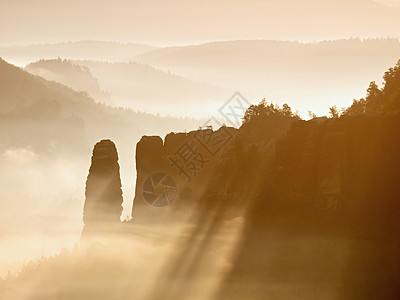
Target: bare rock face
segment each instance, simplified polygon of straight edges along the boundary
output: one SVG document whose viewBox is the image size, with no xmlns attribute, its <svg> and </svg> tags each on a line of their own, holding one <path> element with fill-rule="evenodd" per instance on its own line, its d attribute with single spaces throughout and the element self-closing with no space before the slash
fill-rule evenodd
<svg viewBox="0 0 400 300">
<path fill-rule="evenodd" d="M 120 216 L 122 212 L 122 204 L 123 200 L 121 186 L 120 171 L 118 161 L 118 154 L 114 143 L 109 140 L 102 140 L 94 146 L 89 173 L 87 178 L 85 196 L 86 196 L 83 215 L 83 220 L 85 225 L 82 236 L 92 233 L 96 233 L 101 234 L 108 231 L 112 231 L 114 227 L 120 223 Z"/>
<path fill-rule="evenodd" d="M 192 210 L 197 210 L 198 201 L 203 195 L 220 164 L 226 151 L 233 145 L 234 138 L 237 133 L 237 129 L 228 127 L 222 127 L 215 131 L 211 129 L 201 129 L 183 133 L 169 133 L 164 140 L 157 136 L 143 136 L 137 144 L 136 151 L 136 163 L 137 173 L 136 190 L 132 214 L 134 223 L 161 221 L 166 222 L 179 219 L 178 214 L 185 216 L 189 215 Z"/>
<path fill-rule="evenodd" d="M 137 169 L 142 171 L 147 172 L 152 169 L 159 168 L 164 162 L 164 154 L 163 141 L 161 137 L 155 136 L 143 136 L 140 141 L 137 145 L 136 150 L 136 163 Z"/>
</svg>

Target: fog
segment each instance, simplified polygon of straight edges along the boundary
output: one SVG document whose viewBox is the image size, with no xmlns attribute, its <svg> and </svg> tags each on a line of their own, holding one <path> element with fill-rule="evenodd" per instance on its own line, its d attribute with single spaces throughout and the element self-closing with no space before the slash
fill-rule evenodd
<svg viewBox="0 0 400 300">
<path fill-rule="evenodd" d="M 164 116 L 171 116 L 205 118 L 216 115 L 221 106 L 238 90 L 249 102 L 254 104 L 264 98 L 280 105 L 286 103 L 298 111 L 303 118 L 307 118 L 310 110 L 318 116 L 327 116 L 333 102 L 339 109 L 350 106 L 354 100 L 363 97 L 370 81 L 374 80 L 380 85 L 382 74 L 397 61 L 400 48 L 399 40 L 395 38 L 362 39 L 353 38 L 307 43 L 271 40 L 251 40 L 216 42 L 193 45 L 156 48 L 143 45 L 83 41 L 74 43 L 34 45 L 14 48 L 0 48 L 0 54 L 14 64 L 25 61 L 23 65 L 27 71 L 51 81 L 56 81 L 77 90 L 86 92 L 98 102 Z M 104 60 L 107 55 L 113 58 Z"/>
<path fill-rule="evenodd" d="M 229 270 L 232 263 L 232 249 L 236 243 L 236 232 L 240 231 L 240 220 L 226 225 L 220 231 L 218 240 L 213 242 L 213 251 L 207 251 L 202 254 L 203 267 L 193 270 L 189 279 L 185 273 L 185 268 L 190 267 L 195 257 L 189 257 L 180 265 L 182 276 L 171 269 L 173 263 L 179 261 L 188 242 L 188 238 L 195 229 L 195 225 L 172 224 L 160 226 L 136 226 L 130 233 L 122 238 L 108 239 L 108 244 L 95 244 L 90 246 L 65 250 L 53 257 L 40 259 L 32 262 L 25 266 L 18 277 L 8 276 L 6 280 L 1 282 L 2 296 L 7 298 L 28 299 L 34 298 L 47 299 L 62 298 L 85 299 L 125 299 L 133 296 L 143 299 L 177 299 L 184 293 L 190 294 L 192 299 L 210 299 L 216 292 L 223 277 Z M 206 238 L 200 235 L 195 242 L 200 243 Z M 213 271 L 207 270 L 206 264 L 213 264 Z"/>
<path fill-rule="evenodd" d="M 3 113 L 1 117 L 1 136 L 2 140 L 0 158 L 2 167 L 0 180 L 2 205 L 1 229 L 1 274 L 19 270 L 22 264 L 34 258 L 56 254 L 62 248 L 70 249 L 79 241 L 82 228 L 82 213 L 84 198 L 84 184 L 89 170 L 92 145 L 102 138 L 112 138 L 120 147 L 121 172 L 125 199 L 122 219 L 130 218 L 135 184 L 135 145 L 142 135 L 158 134 L 163 136 L 172 131 L 176 131 L 182 128 L 195 129 L 206 120 L 164 118 L 136 112 L 109 108 L 96 103 L 86 96 L 57 84 L 53 85 L 28 74 L 2 62 L 1 66 Z M 18 90 L 20 97 L 12 93 L 14 86 L 6 82 L 23 82 L 25 87 Z M 46 109 L 47 103 L 56 97 L 58 105 Z M 34 94 L 39 95 L 36 99 L 30 96 Z"/>
<path fill-rule="evenodd" d="M 1 4 L 0 37 L 0 299 L 122 299 L 166 300 L 321 299 L 399 299 L 400 243 L 398 174 L 400 145 L 397 129 L 400 125 L 400 2 L 396 0 L 212 1 L 154 0 L 146 1 L 23 1 L 2 0 Z"/>
</svg>

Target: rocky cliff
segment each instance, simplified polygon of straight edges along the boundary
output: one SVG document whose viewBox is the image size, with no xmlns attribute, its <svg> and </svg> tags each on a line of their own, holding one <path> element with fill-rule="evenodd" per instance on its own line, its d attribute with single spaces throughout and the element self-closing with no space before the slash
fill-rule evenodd
<svg viewBox="0 0 400 300">
<path fill-rule="evenodd" d="M 176 212 L 189 211 L 194 208 L 204 193 L 210 181 L 214 180 L 215 171 L 221 163 L 224 156 L 234 145 L 234 140 L 237 130 L 229 127 L 222 127 L 216 131 L 208 129 L 193 131 L 186 133 L 171 133 L 166 136 L 164 141 L 158 136 L 144 136 L 136 146 L 136 159 L 137 173 L 136 192 L 132 215 L 136 222 L 148 220 L 149 222 L 153 218 L 169 218 Z"/>
<path fill-rule="evenodd" d="M 247 205 L 255 191 L 259 190 L 266 173 L 271 172 L 270 167 L 272 163 L 275 150 L 275 143 L 288 129 L 290 124 L 293 120 L 289 117 L 273 117 L 260 126 L 244 126 L 240 129 L 222 127 L 215 131 L 209 128 L 183 133 L 171 133 L 166 136 L 164 141 L 158 136 L 144 136 L 136 146 L 136 159 L 137 173 L 136 192 L 132 214 L 134 222 L 157 220 L 168 218 L 179 212 L 186 214 L 198 213 L 204 209 L 210 209 L 221 201 L 230 209 L 241 211 Z"/>
<path fill-rule="evenodd" d="M 400 164 L 400 142 L 397 130 L 400 125 L 400 112 L 306 121 L 293 121 L 288 131 L 275 143 L 275 153 L 267 177 L 261 180 L 254 190 L 258 190 L 246 215 L 247 229 L 243 234 L 243 241 L 232 271 L 226 280 L 219 298 L 228 299 L 243 299 L 244 295 L 260 294 L 259 300 L 267 295 L 274 296 L 274 290 L 268 282 L 284 282 L 286 290 L 279 293 L 293 293 L 292 286 L 305 286 L 311 283 L 327 287 L 318 289 L 319 296 L 336 294 L 338 298 L 366 299 L 370 297 L 374 298 L 396 299 L 400 291 L 398 285 L 394 283 L 400 272 L 400 266 L 396 257 L 400 250 L 400 222 L 400 194 L 398 187 Z M 339 286 L 329 290 L 331 283 Z M 255 176 L 259 178 L 263 172 L 259 171 Z M 266 155 L 263 150 L 258 156 Z"/>
<path fill-rule="evenodd" d="M 245 124 L 240 129 L 222 128 L 217 131 L 204 130 L 167 135 L 164 142 L 160 137 L 143 137 L 137 145 L 137 182 L 132 224 L 149 221 L 157 224 L 188 220 L 181 216 L 191 216 L 188 221 L 196 224 L 192 239 L 201 239 L 204 229 L 208 233 L 203 250 L 209 248 L 226 222 L 239 216 L 246 221 L 232 269 L 222 285 L 220 299 L 241 299 L 252 294 L 254 299 L 262 299 L 267 295 L 274 296 L 271 280 L 285 283 L 288 292 L 294 286 L 306 286 L 313 282 L 328 288 L 319 290 L 321 295 L 334 293 L 341 297 L 366 298 L 371 292 L 390 299 L 399 292 L 397 285 L 389 285 L 396 277 L 400 269 L 396 255 L 399 251 L 400 211 L 398 183 L 400 166 L 400 142 L 397 130 L 400 126 L 400 112 L 392 112 L 337 118 L 324 118 L 302 121 L 287 117 L 273 117 Z M 230 130 L 229 141 L 214 154 L 201 143 L 203 136 L 223 135 L 225 130 Z M 171 199 L 158 207 L 149 201 L 145 191 L 158 195 L 167 194 L 168 187 L 175 191 Z M 158 173 L 169 174 L 175 181 L 156 191 Z M 191 164 L 184 164 L 186 158 L 195 158 L 198 153 L 203 153 L 205 161 L 199 158 L 195 163 L 204 162 L 200 170 L 187 168 Z M 190 262 L 192 272 L 198 267 L 207 250 L 196 253 L 196 261 Z M 182 249 L 182 255 L 192 252 L 194 246 L 190 243 Z M 182 257 L 171 268 L 187 263 Z M 189 279 L 193 274 L 187 273 Z"/>
</svg>

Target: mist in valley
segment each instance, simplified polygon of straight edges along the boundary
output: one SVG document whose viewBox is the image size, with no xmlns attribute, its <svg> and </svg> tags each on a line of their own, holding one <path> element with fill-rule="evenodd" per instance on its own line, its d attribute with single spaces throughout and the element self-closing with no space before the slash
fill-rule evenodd
<svg viewBox="0 0 400 300">
<path fill-rule="evenodd" d="M 95 142 L 105 137 L 111 138 L 120 145 L 121 174 L 123 178 L 126 209 L 121 219 L 129 218 L 134 194 L 135 176 L 134 158 L 135 154 L 135 142 L 143 135 L 164 134 L 184 128 L 191 129 L 196 128 L 206 120 L 187 118 L 175 118 L 161 117 L 122 108 L 113 108 L 97 102 L 86 93 L 77 92 L 65 86 L 36 77 L 1 60 L 2 96 L 1 134 L 2 138 L 1 149 L 2 172 L 8 176 L 1 176 L 1 192 L 4 217 L 2 219 L 2 238 L 4 247 L 2 253 L 3 276 L 9 270 L 18 270 L 23 262 L 27 262 L 33 258 L 57 253 L 63 247 L 70 249 L 79 242 L 82 224 L 82 216 L 84 185 L 90 163 L 90 152 Z"/>
<path fill-rule="evenodd" d="M 218 2 L 150 1 L 53 2 L 45 0 L 30 3 L 5 0 L 2 5 L 5 13 L 0 26 L 0 299 L 199 299 L 399 299 L 400 291 L 398 179 L 400 145 L 397 130 L 400 125 L 400 76 L 399 1 L 256 1 Z"/>
</svg>

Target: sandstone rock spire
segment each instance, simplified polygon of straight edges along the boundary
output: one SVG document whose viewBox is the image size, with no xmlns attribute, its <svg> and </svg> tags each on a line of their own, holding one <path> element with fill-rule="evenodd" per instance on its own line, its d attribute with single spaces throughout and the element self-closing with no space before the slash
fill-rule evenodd
<svg viewBox="0 0 400 300">
<path fill-rule="evenodd" d="M 83 221 L 85 225 L 82 235 L 95 233 L 100 235 L 104 233 L 112 231 L 115 226 L 120 223 L 120 216 L 122 212 L 122 204 L 123 200 L 122 195 L 120 174 L 120 170 L 118 162 L 118 154 L 115 144 L 110 140 L 102 140 L 94 146 L 89 173 L 86 183 L 84 211 L 83 209 Z"/>
</svg>

